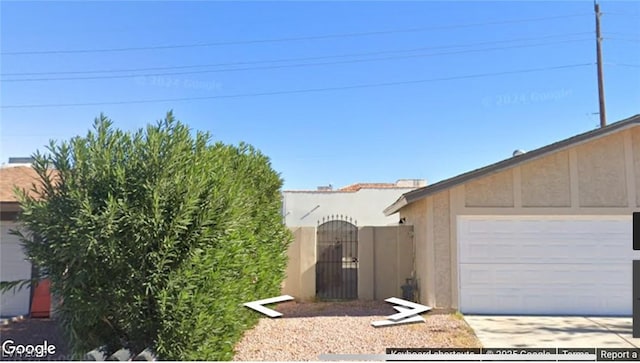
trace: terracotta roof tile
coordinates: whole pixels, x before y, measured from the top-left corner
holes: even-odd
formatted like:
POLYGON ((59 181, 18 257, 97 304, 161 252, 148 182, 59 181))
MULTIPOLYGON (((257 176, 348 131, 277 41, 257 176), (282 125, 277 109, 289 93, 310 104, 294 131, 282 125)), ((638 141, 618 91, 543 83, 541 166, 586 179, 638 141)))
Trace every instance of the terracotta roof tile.
POLYGON ((400 186, 395 183, 356 183, 344 187, 335 189, 319 190, 285 190, 282 192, 289 193, 341 193, 339 192, 345 193, 356 192, 363 189, 403 189, 412 190, 417 188, 414 186, 400 186))
POLYGON ((397 188, 397 185, 394 183, 356 183, 344 187, 339 189, 339 191, 357 191, 361 189, 380 189, 397 188))

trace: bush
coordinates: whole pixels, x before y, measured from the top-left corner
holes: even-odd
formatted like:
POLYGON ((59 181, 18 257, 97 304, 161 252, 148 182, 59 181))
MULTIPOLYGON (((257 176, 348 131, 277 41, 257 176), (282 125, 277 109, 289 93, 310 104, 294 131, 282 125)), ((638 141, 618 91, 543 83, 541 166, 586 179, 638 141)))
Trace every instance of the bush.
POLYGON ((63 298, 58 315, 75 355, 106 344, 111 351, 124 346, 136 351, 152 346, 162 360, 228 360, 232 358, 234 345, 245 330, 255 324, 258 315, 242 306, 246 302, 279 295, 287 260, 286 251, 291 238, 282 221, 280 191, 283 181, 270 165, 269 159, 249 145, 234 146, 211 142, 208 134, 199 132, 194 135, 170 113, 163 121, 132 134, 114 129, 110 120, 101 115, 88 135, 60 143, 51 142, 47 154, 36 153, 34 167, 41 179, 30 194, 19 192, 23 212, 18 219, 29 232, 15 231, 22 239, 28 257, 40 271, 51 279, 53 293, 63 298))

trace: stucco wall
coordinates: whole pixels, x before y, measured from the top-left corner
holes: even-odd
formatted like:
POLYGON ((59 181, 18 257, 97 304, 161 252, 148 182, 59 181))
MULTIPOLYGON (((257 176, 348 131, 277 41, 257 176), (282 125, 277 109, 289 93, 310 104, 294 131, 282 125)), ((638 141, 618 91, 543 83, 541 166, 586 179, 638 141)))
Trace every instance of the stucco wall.
POLYGON ((427 274, 432 263, 431 258, 433 254, 428 252, 429 248, 433 248, 433 239, 428 237, 427 229, 428 219, 428 215, 427 211, 428 205, 428 199, 423 199, 413 203, 400 211, 400 218, 405 218, 405 224, 413 226, 413 232, 415 247, 415 263, 416 277, 418 285, 418 301, 422 303, 432 304, 432 297, 436 295, 434 293, 435 279, 432 275, 427 274))
POLYGON ((374 227, 361 227, 358 232, 358 298, 364 300, 375 300, 375 269, 376 265, 375 240, 375 236, 374 227))
MULTIPOLYGON (((630 134, 632 145, 633 171, 633 174, 636 180, 640 180, 640 127, 630 130, 630 134)), ((635 183, 635 188, 636 196, 635 200, 636 206, 640 206, 640 183, 635 183)))
POLYGON ((288 262, 286 272, 286 277, 282 284, 282 293, 289 295, 301 300, 311 300, 315 298, 315 279, 316 243, 316 227, 296 227, 290 229, 294 238, 288 249, 288 262))
POLYGON ((437 307, 448 307, 451 303, 451 275, 450 219, 449 191, 444 191, 433 196, 433 215, 434 213, 433 223, 435 263, 435 275, 436 279, 435 292, 435 300, 431 303, 437 307))
POLYGON ((466 191, 466 206, 471 207, 512 207, 514 203, 512 170, 509 170, 504 172, 493 174, 471 182, 465 185, 466 191))
MULTIPOLYGON (((374 276, 372 288, 374 292, 373 296, 375 300, 383 300, 392 297, 402 297, 402 291, 401 286, 405 283, 405 279, 411 277, 412 269, 413 239, 411 226, 392 226, 388 227, 372 227, 372 240, 374 248, 374 265, 373 272, 374 276)), ((365 239, 362 243, 366 243, 365 239)))
MULTIPOLYGON (((413 250, 413 227, 407 225, 395 226, 362 227, 358 228, 358 298, 364 300, 382 300, 392 297, 402 297, 402 292, 401 286, 405 283, 405 279, 411 277, 413 266, 412 262, 413 250)), ((300 300, 315 300, 316 276, 316 227, 296 227, 291 229, 294 239, 288 250, 289 259, 286 271, 286 277, 282 284, 282 293, 290 295, 300 300)))
POLYGON ((627 198, 625 164, 624 137, 622 133, 618 133, 576 147, 578 166, 578 183, 580 207, 622 207, 627 206, 627 198))
POLYGON ((414 188, 394 188, 392 189, 362 189, 356 192, 284 191, 283 196, 283 206, 286 225, 291 227, 302 226, 317 226, 319 220, 330 215, 342 215, 350 217, 357 221, 358 226, 385 226, 398 223, 398 216, 385 216, 383 210, 389 205, 394 202, 403 194, 414 188))
POLYGON ((569 159, 569 154, 566 150, 525 164, 520 167, 521 179, 521 194, 522 206, 527 207, 567 207, 571 206, 571 189, 569 159))

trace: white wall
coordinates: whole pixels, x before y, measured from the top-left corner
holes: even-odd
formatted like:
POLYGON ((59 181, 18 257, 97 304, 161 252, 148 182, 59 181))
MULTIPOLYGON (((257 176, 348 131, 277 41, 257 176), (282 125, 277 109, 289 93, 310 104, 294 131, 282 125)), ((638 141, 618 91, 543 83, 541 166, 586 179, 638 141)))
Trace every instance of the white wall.
MULTIPOLYGON (((11 235, 9 231, 16 228, 16 222, 0 221, 0 281, 11 281, 27 279, 31 279, 31 264, 26 260, 18 237, 11 235)), ((10 317, 29 314, 30 288, 27 287, 14 291, 10 291, 0 294, 0 317, 10 317)))
POLYGON ((383 214, 383 210, 398 199, 403 194, 415 188, 394 188, 392 189, 362 189, 356 192, 343 192, 333 191, 329 192, 307 191, 284 191, 284 206, 285 224, 290 227, 317 226, 318 220, 331 215, 343 215, 357 220, 357 226, 384 226, 398 223, 398 214, 387 217, 383 214))

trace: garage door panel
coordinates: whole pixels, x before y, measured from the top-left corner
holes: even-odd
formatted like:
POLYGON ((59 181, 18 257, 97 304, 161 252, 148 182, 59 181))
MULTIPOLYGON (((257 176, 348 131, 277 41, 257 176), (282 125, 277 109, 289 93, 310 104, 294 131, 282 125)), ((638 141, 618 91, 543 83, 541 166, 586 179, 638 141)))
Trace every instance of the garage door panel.
POLYGON ((31 268, 29 263, 25 260, 25 256, 21 246, 7 241, 0 243, 0 257, 1 261, 0 272, 0 278, 4 281, 19 279, 29 278, 31 274, 31 268))
POLYGON ((543 261, 550 261, 554 259, 561 262, 565 260, 576 262, 576 258, 590 263, 594 263, 594 257, 611 261, 626 260, 624 253, 631 253, 629 237, 621 236, 599 237, 591 235, 578 236, 574 235, 561 236, 547 235, 529 236, 522 234, 502 237, 498 236, 489 237, 477 236, 460 250, 460 262, 465 263, 475 261, 480 257, 490 259, 494 262, 509 261, 516 259, 523 262, 536 262, 539 258, 543 261))
POLYGON ((627 314, 612 314, 611 311, 622 311, 631 308, 630 303, 626 304, 617 299, 613 296, 596 300, 591 300, 588 306, 574 303, 577 297, 573 296, 565 296, 560 295, 552 299, 538 295, 528 295, 530 296, 503 294, 487 294, 480 291, 474 293, 473 297, 468 299, 463 300, 461 306, 469 306, 463 311, 468 314, 520 315, 518 314, 531 315, 589 315, 601 316, 619 315, 624 316, 627 314))
MULTIPOLYGON (((628 225, 628 221, 623 219, 617 220, 612 218, 592 219, 583 218, 582 216, 568 216, 570 219, 553 219, 553 217, 543 216, 531 216, 534 217, 541 217, 537 219, 520 220, 509 218, 513 216, 496 216, 499 220, 491 216, 488 217, 474 217, 472 220, 462 216, 461 222, 466 223, 466 228, 469 232, 474 233, 536 233, 542 231, 553 233, 557 233, 581 231, 586 234, 601 233, 625 233, 621 230, 628 225), (570 224, 566 223, 569 220, 570 224)), ((565 216, 557 216, 562 218, 565 216)))
POLYGON ((516 314, 572 314, 631 315, 632 259, 640 259, 640 253, 631 249, 631 216, 601 218, 567 217, 556 218, 533 216, 510 217, 458 218, 460 310, 465 313, 516 314))
MULTIPOLYGON (((15 223, 3 221, 0 226, 0 280, 5 281, 11 281, 31 278, 31 264, 25 260, 25 255, 21 244, 18 238, 10 234, 9 231, 15 228, 15 223)), ((7 317, 29 314, 30 288, 26 288, 9 291, 0 294, 0 316, 7 317)))
MULTIPOLYGON (((459 222, 460 230, 460 263, 476 262, 479 258, 485 263, 538 263, 542 262, 555 263, 594 263, 594 255, 603 263, 623 263, 627 261, 630 251, 630 221, 525 221, 528 222, 503 220, 496 221, 480 219, 467 220, 463 219, 459 222), (527 226, 519 231, 518 226, 527 226), (465 236, 474 236, 465 241, 465 236)), ((635 251, 636 258, 640 258, 640 254, 635 251)))
POLYGON ((611 313, 631 309, 631 297, 629 293, 616 289, 610 289, 595 293, 592 288, 576 288, 568 289, 557 287, 539 286, 526 289, 515 289, 503 288, 499 290, 489 290, 481 288, 470 288, 462 298, 460 310, 468 314, 533 314, 556 315, 575 315, 579 314, 592 315, 626 315, 611 313))
POLYGON ((4 293, 0 296, 0 317, 13 317, 23 315, 27 315, 29 312, 30 290, 27 288, 22 288, 24 289, 18 290, 14 293, 10 292, 4 293))
POLYGON ((517 291, 506 291, 496 294, 490 293, 485 290, 470 291, 470 295, 461 301, 461 310, 468 314, 486 314, 509 315, 527 314, 538 315, 617 315, 610 312, 631 309, 630 303, 621 303, 620 296, 601 296, 594 300, 587 291, 584 295, 564 294, 560 291, 540 291, 546 295, 534 294, 522 294, 517 291), (589 299, 589 305, 576 303, 576 300, 589 299))
POLYGON ((622 289, 629 292, 632 281, 631 264, 616 266, 599 266, 596 273, 593 265, 537 265, 533 266, 513 264, 495 265, 488 264, 484 265, 478 264, 474 265, 462 264, 460 270, 460 280, 461 286, 467 287, 484 286, 488 285, 500 288, 520 288, 536 286, 560 285, 564 288, 578 288, 582 286, 593 289, 593 287, 622 289))

